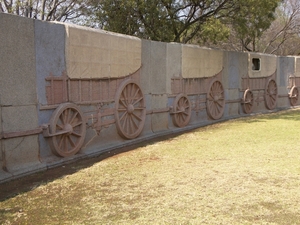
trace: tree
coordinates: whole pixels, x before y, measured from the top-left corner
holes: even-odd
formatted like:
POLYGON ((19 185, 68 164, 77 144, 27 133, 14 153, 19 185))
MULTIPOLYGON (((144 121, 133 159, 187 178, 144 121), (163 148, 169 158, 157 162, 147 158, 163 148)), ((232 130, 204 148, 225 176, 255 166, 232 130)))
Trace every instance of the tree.
POLYGON ((50 21, 67 21, 75 19, 80 17, 86 14, 86 10, 89 8, 87 4, 89 2, 86 0, 0 0, 0 12, 9 13, 31 18, 50 21))
POLYGON ((273 13, 277 6, 278 0, 242 0, 244 1, 236 0, 94 0, 93 2, 96 15, 96 21, 100 28, 131 35, 135 35, 142 38, 150 39, 160 41, 171 41, 185 43, 189 43, 196 40, 202 42, 212 41, 215 42, 228 38, 231 29, 227 28, 231 26, 239 36, 241 40, 245 41, 245 49, 248 49, 249 41, 253 45, 261 34, 263 30, 267 29, 273 19, 273 13))
POLYGON ((300 31, 300 2, 297 0, 284 0, 276 10, 276 19, 271 25, 269 29, 263 34, 261 39, 259 43, 261 47, 261 52, 280 55, 298 55, 300 52, 300 39, 299 35, 300 31))
POLYGON ((253 0, 245 0, 241 6, 240 10, 236 14, 235 18, 232 22, 232 26, 235 34, 240 40, 242 48, 242 50, 253 51, 253 52, 257 51, 257 43, 259 39, 265 31, 269 28, 271 24, 275 19, 275 11, 278 5, 279 0, 259 0, 261 1, 253 0))
POLYGON ((237 8, 234 4, 236 0, 153 0, 95 0, 93 4, 98 6, 96 10, 98 24, 100 28, 122 33, 134 35, 142 38, 160 41, 170 41, 187 43, 193 39, 202 29, 204 24, 209 21, 217 21, 219 17, 233 15, 237 8))

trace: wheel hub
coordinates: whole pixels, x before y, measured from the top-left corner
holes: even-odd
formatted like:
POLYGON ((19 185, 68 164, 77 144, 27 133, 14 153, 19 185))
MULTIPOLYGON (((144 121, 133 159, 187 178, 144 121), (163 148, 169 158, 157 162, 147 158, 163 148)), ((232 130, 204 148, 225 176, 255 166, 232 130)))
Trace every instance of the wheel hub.
POLYGON ((214 96, 214 102, 217 102, 219 100, 219 96, 215 95, 217 96, 214 96))
POLYGON ((134 109, 134 106, 131 104, 130 103, 127 107, 127 111, 129 114, 133 113, 134 109))
POLYGON ((71 124, 67 124, 64 126, 64 130, 68 132, 67 135, 68 135, 72 134, 73 130, 73 128, 71 124))
POLYGON ((185 110, 185 109, 182 105, 179 110, 182 112, 186 111, 185 110))

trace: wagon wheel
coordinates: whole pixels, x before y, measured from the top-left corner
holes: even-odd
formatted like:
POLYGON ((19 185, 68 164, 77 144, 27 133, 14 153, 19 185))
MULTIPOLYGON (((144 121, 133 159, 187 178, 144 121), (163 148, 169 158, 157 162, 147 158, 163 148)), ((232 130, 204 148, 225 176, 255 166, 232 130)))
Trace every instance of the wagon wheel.
POLYGON ((214 80, 210 85, 207 93, 206 106, 207 113, 211 118, 216 120, 222 117, 225 107, 225 103, 224 90, 223 86, 221 82, 217 80, 214 80))
POLYGON ((254 96, 251 90, 247 89, 244 93, 243 100, 243 109, 246 114, 250 114, 252 112, 254 100, 254 96))
POLYGON ((289 93, 290 104, 293 106, 295 106, 297 104, 299 96, 299 92, 297 87, 295 86, 293 86, 289 93))
POLYGON ((276 80, 270 79, 267 83, 265 91, 265 104, 267 108, 267 109, 271 110, 275 108, 277 100, 277 85, 275 81, 276 80))
POLYGON ((144 96, 140 88, 137 83, 131 80, 127 80, 122 83, 116 93, 115 102, 115 113, 116 125, 119 135, 124 138, 131 139, 135 138, 140 135, 144 126, 146 117, 146 111, 144 99, 144 96))
POLYGON ((173 121, 174 125, 178 127, 182 127, 186 126, 189 122, 191 117, 191 105, 189 100, 187 96, 183 94, 178 94, 180 95, 177 95, 173 103, 173 121))
POLYGON ((56 155, 64 157, 70 156, 76 154, 81 148, 85 138, 86 130, 86 125, 83 114, 79 108, 74 104, 70 103, 66 103, 60 105, 52 114, 50 121, 50 129, 51 135, 50 140, 50 144, 52 152, 56 155))

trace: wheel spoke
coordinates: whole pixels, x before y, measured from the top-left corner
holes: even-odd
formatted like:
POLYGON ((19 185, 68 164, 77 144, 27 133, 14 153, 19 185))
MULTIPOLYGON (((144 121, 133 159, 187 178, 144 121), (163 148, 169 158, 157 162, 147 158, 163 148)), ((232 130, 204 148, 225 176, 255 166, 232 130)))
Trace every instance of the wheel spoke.
POLYGON ((123 113, 119 120, 122 121, 125 117, 125 116, 127 113, 127 111, 123 113))
POLYGON ((64 139, 64 145, 63 143, 64 147, 63 150, 66 152, 68 152, 68 143, 67 136, 65 136, 64 139))
POLYGON ((63 127, 65 123, 66 125, 64 118, 64 113, 62 113, 59 117, 60 120, 62 124, 63 127))
POLYGON ((137 87, 136 90, 133 96, 133 99, 135 99, 140 91, 139 87, 138 89, 137 87))
POLYGON ((140 121, 142 121, 142 118, 137 115, 134 113, 132 113, 133 116, 140 121))
POLYGON ((70 144, 73 148, 76 146, 74 142, 69 135, 68 137, 67 135, 68 140, 70 144))
POLYGON ((131 117, 132 122, 136 130, 137 128, 138 130, 138 126, 134 120, 134 119, 135 118, 131 117))
POLYGON ((131 86, 133 86, 129 84, 129 85, 126 86, 126 90, 127 94, 126 92, 127 98, 126 100, 128 104, 129 104, 133 103, 131 102, 132 100, 130 95, 131 91, 131 86))
POLYGON ((67 124, 69 120, 69 113, 70 109, 66 109, 64 112, 64 118, 65 124, 67 124))
POLYGON ((58 126, 59 130, 63 130, 63 125, 57 123, 56 125, 56 129, 58 126))
POLYGON ((126 107, 127 105, 126 98, 127 100, 126 89, 124 89, 121 94, 119 101, 120 103, 120 100, 122 104, 126 107), (121 101, 121 96, 123 96, 123 99, 125 100, 124 104, 122 99, 121 101))
POLYGON ((134 108, 134 110, 144 110, 146 108, 134 108))
POLYGON ((78 137, 79 137, 83 136, 81 134, 74 131, 70 134, 78 137))
POLYGON ((73 128, 74 128, 83 124, 83 122, 81 121, 76 122, 78 123, 72 124, 71 124, 73 128))
POLYGON ((119 102, 120 103, 122 103, 120 104, 124 106, 124 108, 128 108, 127 107, 126 101, 125 103, 124 101, 120 99, 119 102))
MULTIPOLYGON (((127 123, 128 113, 126 113, 124 117, 124 120, 122 126, 123 130, 125 130, 126 124, 127 123)), ((120 120, 120 122, 121 122, 121 121, 120 120)))
POLYGON ((74 112, 72 117, 71 118, 69 123, 72 124, 77 116, 78 114, 78 112, 74 112))
POLYGON ((60 135, 61 138, 60 139, 58 143, 58 147, 59 149, 63 149, 62 144, 63 146, 63 140, 65 136, 66 135, 60 135))
POLYGON ((140 97, 140 98, 133 102, 132 105, 134 106, 142 100, 143 100, 143 97, 140 97))
POLYGON ((182 112, 182 113, 187 116, 190 115, 185 111, 182 112))

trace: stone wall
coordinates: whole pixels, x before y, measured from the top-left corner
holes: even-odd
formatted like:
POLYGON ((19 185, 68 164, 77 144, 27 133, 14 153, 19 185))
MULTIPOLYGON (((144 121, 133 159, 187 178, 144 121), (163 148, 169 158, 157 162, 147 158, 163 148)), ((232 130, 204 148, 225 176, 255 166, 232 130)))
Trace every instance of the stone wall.
POLYGON ((190 129, 224 120, 259 113, 266 113, 299 105, 296 94, 300 83, 300 68, 299 57, 281 57, 256 53, 236 52, 229 52, 189 45, 142 40, 134 37, 62 23, 46 22, 0 13, 0 30, 6 32, 0 32, 0 80, 0 129, 1 133, 0 158, 0 182, 59 165, 72 160, 98 155, 104 152, 167 134, 185 131, 190 129))

